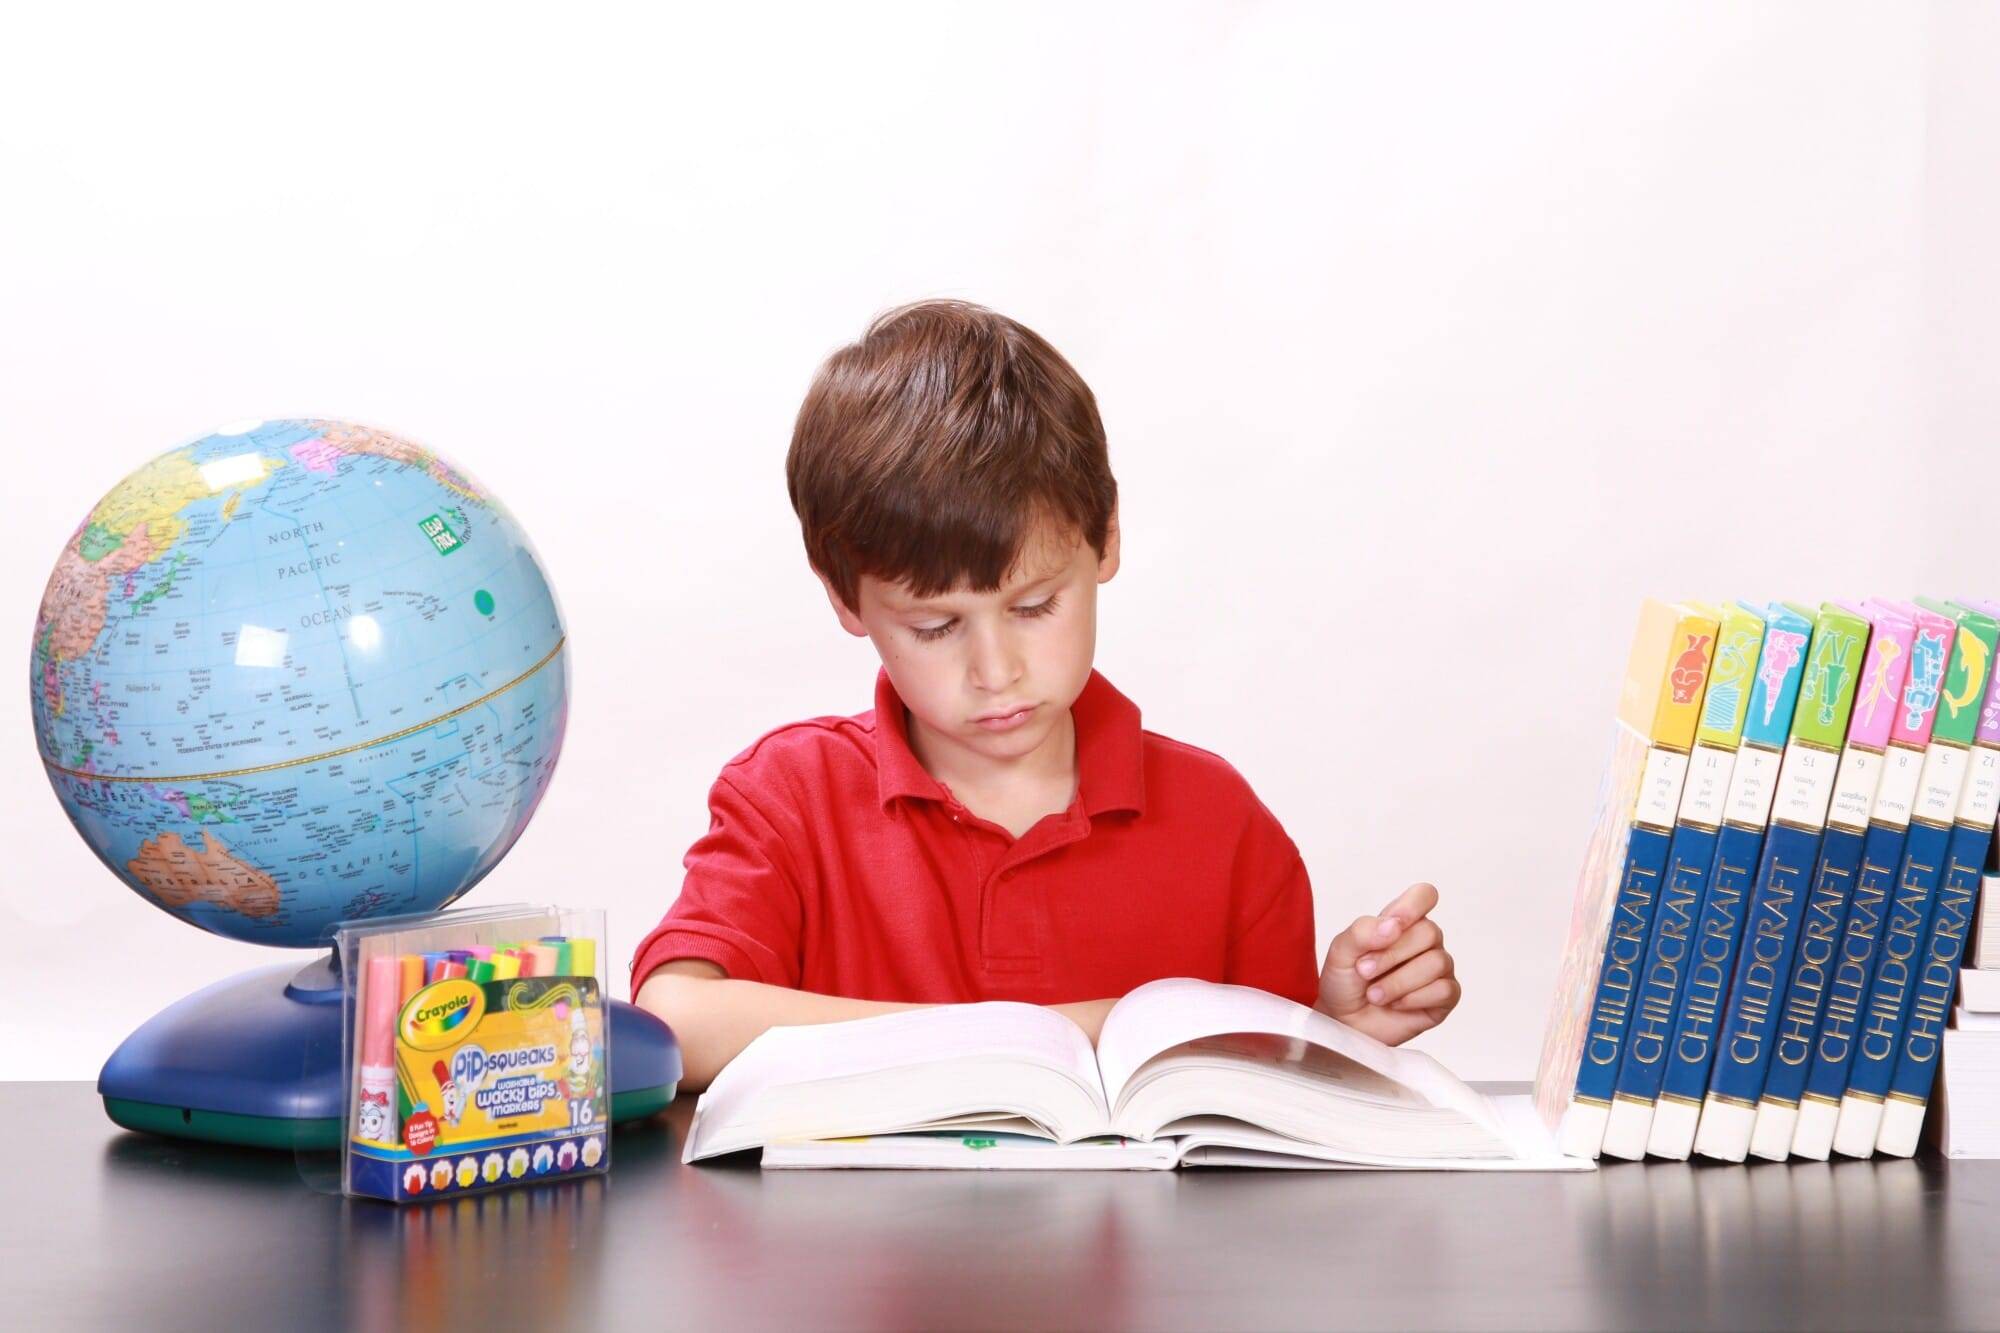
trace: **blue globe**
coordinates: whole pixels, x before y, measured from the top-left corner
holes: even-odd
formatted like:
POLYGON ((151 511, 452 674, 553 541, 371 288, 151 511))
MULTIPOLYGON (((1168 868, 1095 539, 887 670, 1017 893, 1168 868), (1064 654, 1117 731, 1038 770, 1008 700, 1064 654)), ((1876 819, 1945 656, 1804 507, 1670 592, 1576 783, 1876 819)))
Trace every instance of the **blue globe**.
POLYGON ((96 855, 139 896, 185 921, 222 936, 271 945, 323 946, 337 922, 441 907, 465 893, 495 866, 523 832, 552 776, 566 726, 568 666, 561 612, 526 536, 496 498, 434 452, 382 431, 334 421, 288 420, 233 426, 161 455, 120 482, 96 505, 63 549, 39 607, 30 659, 33 724, 45 769, 66 814, 96 855))

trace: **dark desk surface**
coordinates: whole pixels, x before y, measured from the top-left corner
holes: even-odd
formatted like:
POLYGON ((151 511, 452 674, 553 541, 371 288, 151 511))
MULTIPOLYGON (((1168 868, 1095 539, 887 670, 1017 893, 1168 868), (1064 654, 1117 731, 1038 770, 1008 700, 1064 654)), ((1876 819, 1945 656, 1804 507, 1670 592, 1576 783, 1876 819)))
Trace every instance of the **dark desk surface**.
POLYGON ((2000 1164, 1895 1161, 1785 1166, 1618 1165, 1590 1174, 773 1172, 745 1164, 684 1168, 677 1159, 692 1103, 617 1133, 610 1177, 401 1209, 334 1196, 331 1164, 133 1136, 111 1126, 87 1083, 0 1084, 0 1116, 11 1161, 0 1225, 0 1308, 12 1328, 602 1327, 979 1328, 1455 1327, 1552 1330, 1617 1327, 1774 1326, 1822 1329, 2000 1325, 2000 1164))

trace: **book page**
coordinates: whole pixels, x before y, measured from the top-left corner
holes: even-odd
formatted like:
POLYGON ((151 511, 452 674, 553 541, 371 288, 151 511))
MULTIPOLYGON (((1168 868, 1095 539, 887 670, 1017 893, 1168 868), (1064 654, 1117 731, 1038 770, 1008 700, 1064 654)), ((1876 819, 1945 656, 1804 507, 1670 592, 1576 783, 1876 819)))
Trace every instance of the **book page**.
POLYGON ((958 1132, 863 1136, 848 1139, 786 1140, 767 1144, 760 1159, 764 1169, 809 1169, 832 1168, 998 1170, 1172 1170, 1178 1162, 1178 1146, 1169 1140, 1147 1143, 1111 1136, 1060 1144, 1043 1138, 1000 1132, 958 1132))
POLYGON ((1518 1094, 1492 1099, 1496 1114, 1508 1135, 1513 1156, 1498 1158, 1379 1156, 1331 1151, 1232 1120, 1204 1117, 1175 1127, 1182 1161, 1189 1166, 1229 1166, 1298 1169, 1485 1171, 1593 1171, 1597 1164, 1591 1159, 1564 1156, 1538 1117, 1530 1096, 1518 1094))
MULTIPOLYGON (((1090 1123, 1062 1127, 1076 1133, 1101 1132, 1106 1113, 1094 1054, 1086 1034, 1069 1019, 1039 1006, 1008 1001, 934 1007, 836 1023, 775 1027, 762 1034, 723 1069, 699 1101, 686 1159, 751 1145, 773 1131, 788 1137, 855 1133, 861 1126, 815 1122, 814 1105, 842 1106, 841 1115, 867 1114, 869 1131, 888 1125, 911 1128, 924 1118, 897 1120, 920 1103, 946 1105, 958 1099, 971 1066, 994 1070, 1020 1065, 1058 1075, 1073 1091, 1062 1097, 1072 1119, 1080 1109, 1090 1123)), ((1000 1100, 929 1113, 961 1116, 981 1112, 1019 1112, 1019 1108, 1000 1100)))
POLYGON ((1501 1132, 1490 1105, 1428 1054, 1387 1045, 1310 1008, 1257 989, 1178 978, 1149 983, 1124 996, 1106 1020, 1097 1045, 1097 1061, 1114 1121, 1128 1083, 1143 1065, 1171 1049, 1210 1036, 1254 1032, 1294 1038, 1331 1051, 1404 1087, 1434 1107, 1455 1111, 1476 1124, 1501 1132))

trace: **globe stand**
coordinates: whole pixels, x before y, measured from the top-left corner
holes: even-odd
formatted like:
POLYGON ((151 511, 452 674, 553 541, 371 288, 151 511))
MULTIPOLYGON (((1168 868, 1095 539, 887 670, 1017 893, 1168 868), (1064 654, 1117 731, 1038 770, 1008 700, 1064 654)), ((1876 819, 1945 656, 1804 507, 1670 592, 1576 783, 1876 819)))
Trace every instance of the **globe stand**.
MULTIPOLYGON (((340 1146, 345 1085, 342 1070, 342 989, 337 951, 301 967, 288 963, 253 970, 206 987, 169 1006, 132 1033, 106 1061, 97 1084, 110 1119, 128 1129, 167 1136, 294 1151, 331 1150, 340 1146)), ((609 1000, 607 1045, 613 1124, 652 1115, 671 1101, 681 1074, 680 1050, 670 1029, 656 1017, 625 1003, 609 1000)))

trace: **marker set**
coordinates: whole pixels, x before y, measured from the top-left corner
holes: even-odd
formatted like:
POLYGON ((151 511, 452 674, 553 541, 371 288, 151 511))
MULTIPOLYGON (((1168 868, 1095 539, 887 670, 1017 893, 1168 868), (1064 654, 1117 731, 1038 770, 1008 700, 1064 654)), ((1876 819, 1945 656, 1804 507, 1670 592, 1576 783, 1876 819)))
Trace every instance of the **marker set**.
POLYGON ((345 978, 349 1088, 344 1179, 347 1193, 402 1202, 602 1171, 608 1168, 609 1093, 605 1008, 597 942, 602 936, 601 912, 511 907, 376 922, 342 929, 337 936, 345 978))

